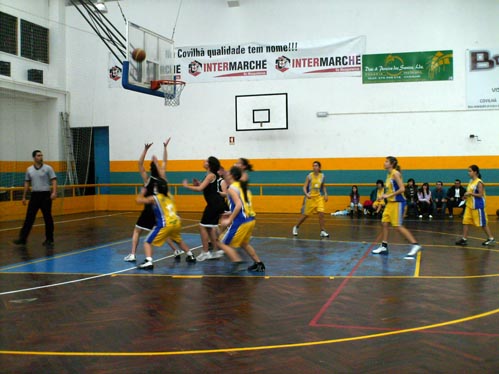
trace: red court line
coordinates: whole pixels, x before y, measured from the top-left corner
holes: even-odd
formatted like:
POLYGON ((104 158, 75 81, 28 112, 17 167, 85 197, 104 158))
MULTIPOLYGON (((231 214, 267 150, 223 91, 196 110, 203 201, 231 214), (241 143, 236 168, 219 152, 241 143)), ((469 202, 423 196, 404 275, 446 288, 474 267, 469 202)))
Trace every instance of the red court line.
POLYGON ((347 284, 353 275, 357 270, 365 259, 367 258, 375 244, 381 239, 382 233, 380 233, 377 238, 375 242, 371 244, 365 253, 342 282, 338 288, 322 307, 316 315, 309 324, 309 326, 318 326, 317 322, 322 316, 347 284))
MULTIPOLYGON (((338 288, 322 307, 309 324, 309 326, 349 329, 375 330, 380 331, 398 331, 403 329, 393 328, 388 328, 364 326, 339 325, 333 324, 319 324, 318 321, 341 292, 356 271, 368 256, 375 245, 381 238, 382 234, 380 233, 376 239, 375 243, 371 244, 366 252, 342 282, 338 288)), ((418 333, 435 334, 460 335, 471 336, 494 337, 498 337, 499 334, 491 333, 457 331, 426 330, 422 330, 418 333)))

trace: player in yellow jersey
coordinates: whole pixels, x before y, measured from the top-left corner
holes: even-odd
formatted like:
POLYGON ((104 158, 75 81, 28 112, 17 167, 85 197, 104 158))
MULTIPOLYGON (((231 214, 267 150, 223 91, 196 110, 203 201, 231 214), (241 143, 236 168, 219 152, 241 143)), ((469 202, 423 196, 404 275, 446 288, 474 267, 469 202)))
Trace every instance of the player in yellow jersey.
MULTIPOLYGON (((168 158, 167 148, 170 138, 168 138, 163 144, 164 148, 163 155, 163 163, 160 165, 156 156, 153 156, 150 166, 150 175, 145 171, 144 162, 147 152, 154 143, 146 143, 144 149, 141 154, 138 162, 139 172, 144 182, 144 186, 147 190, 146 196, 154 194, 153 186, 158 177, 166 180, 166 166, 168 158)), ((124 258, 124 261, 129 262, 136 262, 136 251, 142 231, 151 231, 155 224, 155 218, 152 205, 146 204, 143 209, 135 225, 132 237, 132 244, 131 253, 124 258)), ((176 258, 179 257, 182 251, 176 250, 174 244, 169 240, 166 241, 172 249, 176 252, 176 258)))
POLYGON ((466 208, 464 212, 463 223, 463 237, 455 243, 457 245, 466 246, 469 227, 471 225, 482 228, 487 235, 487 239, 481 245, 487 246, 494 245, 495 240, 489 228, 485 208, 485 188, 481 178, 479 167, 476 165, 471 165, 468 169, 468 173, 471 179, 468 184, 467 189, 464 195, 466 204, 466 208))
POLYGON ((388 156, 383 164, 388 173, 385 185, 386 191, 378 200, 386 199, 387 203, 382 216, 383 233, 382 238, 382 242, 380 246, 372 251, 373 254, 388 254, 388 244, 389 224, 397 228, 402 235, 412 244, 410 251, 404 258, 407 259, 415 259, 416 255, 422 248, 408 229, 403 226, 403 218, 406 202, 404 195, 405 188, 400 171, 400 167, 396 158, 392 156, 388 156))
POLYGON ((231 214, 222 218, 221 223, 222 227, 228 227, 220 237, 218 246, 219 245, 232 262, 231 274, 244 270, 242 266, 244 263, 235 248, 242 247, 255 263, 246 269, 249 271, 256 272, 265 272, 265 266, 250 243, 251 236, 255 225, 255 214, 252 205, 251 194, 247 187, 247 182, 241 181, 243 173, 239 167, 233 166, 226 177, 226 179, 230 185, 227 192, 231 214))
POLYGON ((318 161, 313 161, 313 171, 307 175, 305 182, 303 186, 303 191, 305 195, 301 211, 302 215, 297 223, 293 228, 292 232, 294 236, 298 235, 300 225, 312 214, 317 213, 318 215, 320 227, 320 237, 329 237, 329 235, 325 229, 324 216, 325 204, 328 200, 327 190, 325 184, 325 179, 324 175, 321 171, 321 163, 318 161))
POLYGON ((168 185, 166 181, 162 179, 158 179, 156 186, 157 194, 150 196, 145 196, 147 190, 143 187, 141 193, 137 196, 136 201, 141 204, 152 204, 156 220, 156 224, 147 236, 144 242, 144 250, 146 257, 144 261, 138 265, 138 269, 150 270, 154 267, 152 255, 153 251, 152 246, 162 246, 169 238, 173 242, 186 253, 186 262, 197 262, 191 251, 182 239, 180 234, 181 226, 181 222, 180 218, 177 214, 175 205, 168 193, 168 185))

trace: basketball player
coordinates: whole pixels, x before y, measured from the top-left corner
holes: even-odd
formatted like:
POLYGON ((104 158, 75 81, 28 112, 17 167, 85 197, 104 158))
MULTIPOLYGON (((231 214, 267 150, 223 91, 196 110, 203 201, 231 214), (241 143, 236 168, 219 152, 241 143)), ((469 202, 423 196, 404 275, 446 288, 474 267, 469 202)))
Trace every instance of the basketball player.
POLYGON ((183 180, 183 186, 193 191, 203 192, 204 197, 207 204, 203 213, 200 224, 200 232, 203 249, 200 255, 197 256, 197 261, 202 261, 221 257, 224 253, 217 250, 217 232, 220 216, 225 212, 226 206, 225 200, 218 191, 218 172, 221 168, 219 160, 215 157, 211 156, 205 160, 203 166, 206 170, 206 175, 202 182, 191 185, 189 185, 187 180, 183 180), (213 251, 208 250, 210 241, 213 247, 213 251))
POLYGON ((151 270, 154 268, 153 257, 153 251, 152 246, 162 246, 168 238, 178 245, 186 254, 186 262, 197 262, 191 251, 183 240, 180 234, 181 228, 181 221, 177 213, 175 205, 171 197, 168 192, 168 185, 165 179, 159 178, 154 182, 157 193, 153 195, 147 196, 147 188, 143 187, 141 192, 136 199, 137 203, 151 205, 155 215, 155 225, 146 238, 144 242, 144 250, 146 258, 142 263, 138 265, 138 269, 147 270, 151 270))
MULTIPOLYGON (((146 143, 142 152, 139 158, 138 164, 139 172, 143 180, 146 191, 146 196, 150 196, 154 194, 154 183, 160 178, 166 180, 166 175, 165 175, 167 160, 167 147, 171 138, 168 138, 163 144, 164 148, 163 153, 163 164, 159 166, 156 156, 153 156, 150 166, 150 177, 147 173, 144 166, 144 160, 149 149, 153 143, 146 143)), ((136 251, 142 231, 151 231, 155 225, 156 221, 152 207, 150 204, 145 204, 140 216, 137 221, 133 232, 131 253, 124 258, 124 261, 129 262, 136 262, 136 251)), ((176 250, 171 241, 167 240, 168 243, 175 252, 175 256, 176 260, 179 260, 181 251, 176 250)))
POLYGON ((256 223, 255 216, 252 206, 251 194, 247 187, 247 183, 241 180, 243 172, 238 166, 233 166, 226 178, 229 184, 228 193, 229 206, 231 211, 231 215, 224 217, 221 221, 222 227, 227 227, 227 229, 221 237, 219 245, 232 262, 233 264, 232 272, 236 272, 241 271, 242 259, 234 248, 242 247, 254 261, 254 264, 247 268, 248 271, 261 272, 265 272, 265 266, 256 253, 255 249, 250 244, 251 236, 256 223))
POLYGON ((383 229, 382 242, 380 246, 372 251, 373 254, 388 254, 388 244, 389 224, 398 229, 399 231, 412 245, 410 250, 404 259, 414 259, 422 247, 418 243, 409 230, 403 226, 403 218, 406 202, 404 195, 405 188, 400 171, 400 167, 396 158, 392 156, 388 156, 384 163, 384 168, 388 172, 385 184, 386 192, 377 200, 381 201, 386 199, 387 203, 382 216, 382 223, 383 229))
POLYGON ((253 170, 253 166, 248 159, 244 158, 239 158, 237 162, 236 161, 235 166, 239 167, 242 171, 241 181, 245 182, 249 182, 249 176, 248 172, 254 171, 253 170))
POLYGON ((488 225, 487 215, 485 209, 485 188, 482 180, 480 171, 478 165, 471 165, 468 169, 468 173, 471 179, 464 194, 466 205, 463 218, 463 237, 454 244, 464 246, 468 245, 467 238, 470 224, 482 228, 487 235, 487 239, 481 244, 484 246, 490 246, 495 244, 495 240, 488 225))
POLYGON ((325 231, 324 214, 324 210, 325 204, 328 200, 327 190, 325 184, 325 177, 321 170, 321 163, 318 161, 313 161, 313 171, 307 175, 305 182, 303 186, 303 191, 305 195, 302 207, 302 214, 297 224, 293 228, 292 232, 294 236, 298 235, 300 225, 312 214, 317 212, 320 226, 320 237, 326 238, 330 235, 325 231))

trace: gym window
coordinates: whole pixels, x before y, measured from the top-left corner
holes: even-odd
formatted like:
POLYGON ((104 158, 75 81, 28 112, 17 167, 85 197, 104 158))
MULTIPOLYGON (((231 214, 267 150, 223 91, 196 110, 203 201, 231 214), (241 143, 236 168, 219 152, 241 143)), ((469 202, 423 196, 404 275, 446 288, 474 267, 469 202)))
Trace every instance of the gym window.
POLYGON ((0 51, 15 55, 17 55, 17 18, 6 13, 0 12, 0 51))
POLYGON ((21 19, 21 56, 33 60, 45 63, 49 63, 49 50, 48 45, 49 29, 21 19))

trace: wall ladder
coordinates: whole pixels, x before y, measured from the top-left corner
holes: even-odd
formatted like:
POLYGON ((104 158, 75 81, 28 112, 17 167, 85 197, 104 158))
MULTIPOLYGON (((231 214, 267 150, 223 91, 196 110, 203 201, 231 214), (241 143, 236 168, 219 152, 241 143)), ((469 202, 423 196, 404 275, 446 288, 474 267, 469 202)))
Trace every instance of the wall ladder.
POLYGON ((78 177, 77 173, 73 147, 73 139, 71 130, 69 122, 69 114, 61 112, 60 114, 62 127, 63 142, 64 152, 66 163, 66 172, 65 185, 73 185, 78 184, 78 177))

